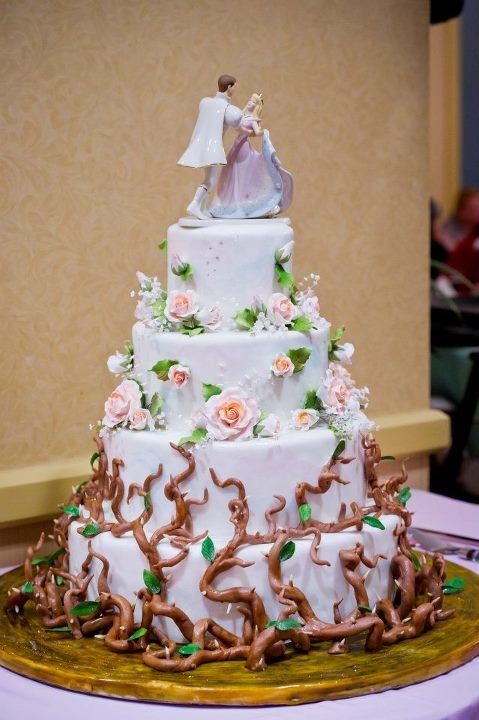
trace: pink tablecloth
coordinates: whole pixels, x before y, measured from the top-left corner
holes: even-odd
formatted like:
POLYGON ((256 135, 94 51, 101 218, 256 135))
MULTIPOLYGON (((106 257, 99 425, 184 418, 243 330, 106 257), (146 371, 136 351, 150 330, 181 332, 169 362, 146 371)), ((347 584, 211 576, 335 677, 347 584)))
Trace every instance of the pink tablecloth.
MULTIPOLYGON (((58 715, 71 720, 100 719, 105 720, 151 720, 155 717, 170 720, 295 720, 300 713, 302 720, 367 720, 467 720, 479 720, 479 657, 469 663, 440 677, 401 689, 355 698, 309 704, 300 707, 223 708, 176 706, 166 705, 162 706, 90 696, 58 689, 30 680, 0 668, 0 718, 28 717, 33 715, 36 720, 49 720, 58 715)), ((450 534, 464 535, 464 512, 475 527, 479 527, 479 506, 465 506, 460 508, 452 501, 416 490, 410 504, 420 522, 418 526, 428 529, 445 530, 450 534)), ((470 563, 453 558, 457 562, 479 573, 479 563, 470 563)))

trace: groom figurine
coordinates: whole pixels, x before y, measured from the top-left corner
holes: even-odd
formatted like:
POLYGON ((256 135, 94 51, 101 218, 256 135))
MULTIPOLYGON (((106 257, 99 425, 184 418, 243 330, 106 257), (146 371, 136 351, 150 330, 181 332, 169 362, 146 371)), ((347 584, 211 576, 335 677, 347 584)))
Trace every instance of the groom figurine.
POLYGON ((204 182, 198 187, 194 197, 186 209, 189 214, 200 219, 212 217, 207 207, 207 197, 217 182, 221 166, 226 164, 226 157, 223 144, 223 137, 228 127, 238 127, 242 116, 242 111, 230 103, 237 83, 236 79, 229 75, 221 75, 218 79, 218 91, 214 97, 203 98, 200 103, 197 121, 188 147, 178 162, 179 165, 198 168, 205 167, 204 182))

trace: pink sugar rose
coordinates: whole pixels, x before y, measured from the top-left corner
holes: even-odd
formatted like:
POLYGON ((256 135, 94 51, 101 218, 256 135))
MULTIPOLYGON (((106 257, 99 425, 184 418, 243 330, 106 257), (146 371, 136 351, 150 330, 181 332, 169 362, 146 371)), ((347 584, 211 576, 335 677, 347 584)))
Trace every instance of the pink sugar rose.
POLYGON ((187 383, 191 376, 189 367, 180 364, 176 364, 171 366, 168 372, 168 378, 172 383, 175 387, 180 388, 187 383))
POLYGON ((326 376, 326 386, 327 390, 325 402, 327 406, 334 407, 341 409, 347 405, 351 392, 355 386, 350 374, 342 364, 333 362, 330 362, 326 376))
POLYGON ((139 408, 141 409, 135 411, 130 417, 130 422, 129 427, 133 430, 144 430, 150 423, 151 419, 151 415, 148 409, 139 408))
POLYGON ((290 358, 286 355, 284 353, 280 352, 275 359, 272 366, 272 370, 273 374, 277 377, 290 377, 294 372, 294 365, 290 358))
POLYGON ((254 426, 259 422, 260 411, 254 399, 248 398, 240 388, 226 388, 218 395, 213 395, 206 403, 204 409, 204 415, 206 419, 206 428, 210 436, 217 440, 234 440, 243 441, 252 436, 254 426))
POLYGON ((273 293, 268 300, 267 311, 267 317, 275 326, 288 325, 299 315, 298 309, 287 296, 281 293, 273 293))
POLYGON ((112 393, 104 404, 105 416, 102 423, 106 426, 112 428, 119 424, 126 424, 126 422, 136 411, 141 409, 141 392, 138 383, 132 380, 124 379, 121 383, 112 393))
POLYGON ((179 323, 194 316, 198 311, 197 295, 193 290, 189 289, 190 290, 176 290, 169 292, 164 313, 168 320, 174 323, 179 323))

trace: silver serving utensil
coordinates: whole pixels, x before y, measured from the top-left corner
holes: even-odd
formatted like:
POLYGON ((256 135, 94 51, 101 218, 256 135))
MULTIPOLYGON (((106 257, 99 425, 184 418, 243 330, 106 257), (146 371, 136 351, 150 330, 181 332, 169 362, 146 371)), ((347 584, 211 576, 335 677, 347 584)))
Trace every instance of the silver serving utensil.
POLYGON ((471 561, 479 562, 479 546, 457 545, 453 542, 444 542, 444 537, 435 535, 434 533, 425 531, 417 528, 409 528, 409 532, 422 549, 431 552, 440 552, 444 554, 457 555, 462 558, 471 561))

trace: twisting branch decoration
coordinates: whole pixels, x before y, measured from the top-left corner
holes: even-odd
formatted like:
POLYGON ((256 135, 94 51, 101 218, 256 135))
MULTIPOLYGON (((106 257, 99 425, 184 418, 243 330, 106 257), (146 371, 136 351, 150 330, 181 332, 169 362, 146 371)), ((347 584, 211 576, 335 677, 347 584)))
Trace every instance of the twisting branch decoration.
POLYGON ((347 485, 339 470, 354 459, 334 455, 321 471, 316 484, 299 482, 294 490, 300 521, 296 527, 280 528, 275 521, 286 505, 286 499, 278 494, 265 512, 266 532, 248 532, 249 508, 244 484, 234 477, 222 481, 211 467, 211 482, 220 489, 235 488, 236 496, 227 503, 234 532, 224 547, 216 551, 210 537, 211 554, 197 590, 209 601, 234 606, 242 617, 242 630, 236 634, 221 626, 213 617, 203 617, 195 621, 168 599, 169 575, 164 571, 186 560, 192 544, 203 540, 208 533, 195 534, 191 508, 208 502, 207 487, 201 499, 189 499, 180 486, 196 472, 193 453, 172 443, 171 448, 187 463, 184 470, 170 477, 164 488, 165 499, 174 506, 171 520, 148 535, 145 528, 153 517, 152 487, 162 478, 162 464, 140 484, 129 484, 126 505, 135 497, 143 498, 143 510, 131 521, 123 516, 125 489, 121 474, 123 460, 112 459, 110 475, 102 440, 98 438, 92 477, 87 483, 74 488, 62 515, 54 520, 53 537, 59 548, 49 556, 38 556, 45 544, 45 533, 27 550, 24 566, 25 584, 10 591, 4 607, 11 621, 24 620, 24 605, 32 600, 45 628, 62 630, 61 636, 77 639, 102 633, 106 647, 115 653, 141 653, 144 664, 161 671, 185 672, 201 664, 229 660, 243 660, 248 670, 263 670, 269 660, 283 656, 289 641, 298 652, 308 652, 312 643, 329 642, 329 654, 348 653, 347 639, 366 633, 365 647, 368 651, 415 637, 433 627, 436 621, 448 619, 455 611, 443 608, 443 589, 446 578, 443 555, 435 553, 430 564, 411 549, 407 534, 412 516, 405 506, 409 492, 405 467, 380 486, 376 468, 382 457, 379 445, 371 435, 361 438, 364 451, 364 475, 371 504, 361 507, 352 501, 349 514, 343 502, 336 521, 326 523, 314 518, 307 497, 327 493, 333 484, 347 485), (342 597, 335 600, 332 610, 333 623, 319 618, 313 602, 292 579, 283 580, 282 563, 295 541, 310 539, 309 558, 320 574, 328 572, 329 561, 321 558, 321 540, 323 533, 337 533, 351 527, 361 532, 365 522, 381 527, 381 515, 396 515, 397 553, 389 564, 395 587, 393 598, 378 598, 372 608, 360 565, 372 571, 385 555, 367 556, 362 541, 338 551, 338 561, 356 606, 343 618, 341 612, 342 597), (145 559, 144 583, 135 594, 141 609, 141 627, 134 626, 134 604, 110 588, 110 564, 93 537, 108 532, 117 539, 130 531, 145 559), (246 585, 218 588, 216 580, 235 567, 246 569, 252 565, 237 555, 241 548, 264 544, 270 589, 279 606, 278 618, 270 619, 257 589, 246 585), (70 570, 68 535, 71 522, 79 522, 78 532, 87 539, 87 553, 77 575, 70 570), (155 618, 170 618, 189 645, 180 648, 156 622, 155 618), (163 557, 159 550, 165 547, 165 540, 177 551, 170 557, 163 557), (91 599, 94 577, 98 597, 91 599))

